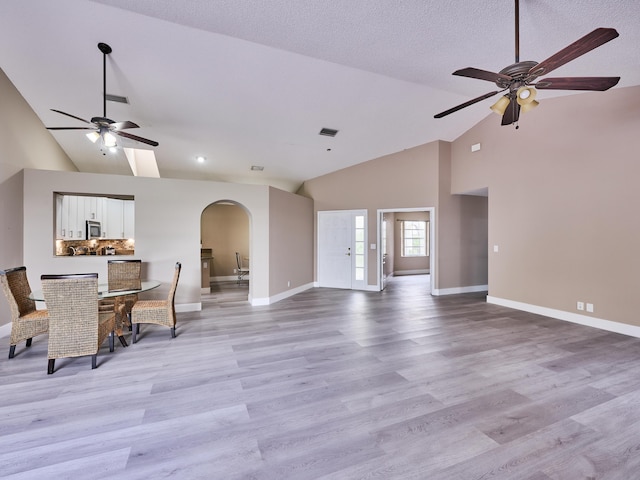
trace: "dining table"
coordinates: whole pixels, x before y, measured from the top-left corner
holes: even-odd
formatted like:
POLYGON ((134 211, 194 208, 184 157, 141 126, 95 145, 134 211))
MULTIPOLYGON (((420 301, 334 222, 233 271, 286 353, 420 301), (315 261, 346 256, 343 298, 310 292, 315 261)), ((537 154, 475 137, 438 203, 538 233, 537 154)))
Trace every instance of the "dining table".
MULTIPOLYGON (((161 282, 156 280, 141 280, 140 288, 132 289, 124 289, 110 290, 107 283, 98 284, 98 295, 100 299, 112 298, 122 296, 140 293, 154 289, 161 285, 161 282)), ((31 300, 38 301, 44 301, 44 295, 42 290, 33 290, 28 296, 31 300)))

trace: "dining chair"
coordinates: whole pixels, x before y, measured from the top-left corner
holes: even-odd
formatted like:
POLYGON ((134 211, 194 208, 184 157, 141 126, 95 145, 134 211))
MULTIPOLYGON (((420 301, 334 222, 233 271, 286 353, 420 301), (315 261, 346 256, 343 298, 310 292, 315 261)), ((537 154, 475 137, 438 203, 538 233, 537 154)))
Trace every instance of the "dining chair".
POLYGON ((33 299, 28 298, 31 290, 26 273, 26 267, 22 266, 5 270, 0 270, 0 280, 10 308, 12 324, 11 326, 9 359, 14 358, 16 345, 21 342, 26 340, 26 347, 30 347, 32 343, 32 338, 41 334, 47 333, 49 328, 49 319, 47 310, 37 310, 33 299))
POLYGON ((247 268, 243 268, 242 264, 242 260, 241 256, 239 252, 235 252, 237 268, 237 275, 238 283, 239 283, 243 280, 245 276, 249 275, 249 269, 247 268))
POLYGON ((114 346, 115 312, 99 312, 98 303, 98 273, 88 273, 86 274, 54 275, 42 275, 41 279, 43 294, 49 313, 48 374, 54 373, 55 359, 92 355, 92 369, 97 367, 97 354, 104 340, 109 336, 109 350, 113 352, 114 346))
MULTIPOLYGON (((141 260, 137 259, 131 260, 107 260, 108 288, 110 292, 137 289, 141 289, 141 260)), ((116 314, 116 331, 123 346, 128 346, 122 335, 124 328, 131 329, 131 309, 133 305, 138 299, 138 294, 130 294, 126 295, 118 296, 100 300, 100 311, 114 310, 116 314)))
POLYGON ((131 311, 132 333, 132 342, 136 344, 141 322, 144 323, 156 324, 166 326, 171 329, 171 338, 175 338, 176 320, 174 300, 181 268, 181 263, 177 262, 175 266, 173 280, 166 300, 140 300, 134 304, 131 311))

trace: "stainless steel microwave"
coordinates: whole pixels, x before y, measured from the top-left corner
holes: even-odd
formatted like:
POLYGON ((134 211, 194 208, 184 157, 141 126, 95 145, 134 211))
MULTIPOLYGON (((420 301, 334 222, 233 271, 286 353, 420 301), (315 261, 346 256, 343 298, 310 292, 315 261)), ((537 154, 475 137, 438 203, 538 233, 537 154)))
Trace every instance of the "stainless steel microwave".
POLYGON ((98 238, 102 238, 101 224, 100 222, 92 221, 86 221, 86 239, 98 238))

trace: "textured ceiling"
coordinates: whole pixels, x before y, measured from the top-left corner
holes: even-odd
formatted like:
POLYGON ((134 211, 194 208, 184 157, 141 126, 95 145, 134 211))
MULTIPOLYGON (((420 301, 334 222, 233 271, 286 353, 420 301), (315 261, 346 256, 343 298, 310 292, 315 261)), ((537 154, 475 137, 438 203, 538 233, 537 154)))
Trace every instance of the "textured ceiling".
MULTIPOLYGON (((109 118, 134 121, 142 127, 132 132, 160 142, 155 151, 161 176, 272 184, 292 191, 304 180, 377 157, 438 139, 452 140, 489 114, 490 99, 436 121, 432 115, 496 88, 487 82, 450 76, 455 69, 471 66, 496 72, 514 61, 514 1, 366 0, 264 0, 258 1, 228 0, 25 0, 0 2, 0 66, 47 126, 78 126, 76 122, 48 110, 54 108, 85 118, 102 114, 101 54, 95 44, 103 41, 114 47, 107 66, 107 92, 129 97, 130 105, 107 104, 109 118), (322 126, 340 130, 335 139, 317 135, 322 126), (264 165, 264 172, 250 172, 250 165, 264 165), (208 157, 204 164, 195 163, 196 154, 208 157)), ((578 0, 570 2, 551 0, 520 0, 520 58, 541 61, 599 26, 616 28, 621 36, 555 71, 554 76, 621 75, 620 87, 640 84, 640 2, 578 0)), ((54 132, 54 136, 81 171, 132 174, 123 153, 104 157, 79 132, 54 132)), ((560 93, 545 91, 537 95, 542 106, 521 119, 521 124, 544 120, 544 99, 560 93)), ((142 146, 129 141, 125 146, 142 146)))

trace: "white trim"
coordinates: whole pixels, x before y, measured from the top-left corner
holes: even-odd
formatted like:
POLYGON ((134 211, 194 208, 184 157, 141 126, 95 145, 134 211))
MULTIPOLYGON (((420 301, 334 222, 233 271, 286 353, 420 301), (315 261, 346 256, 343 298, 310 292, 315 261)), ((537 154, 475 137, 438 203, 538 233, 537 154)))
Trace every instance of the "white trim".
POLYGON ((457 287, 442 289, 435 289, 431 291, 432 295, 437 296, 468 293, 484 292, 488 291, 488 285, 476 285, 474 286, 457 287))
POLYGON ((302 292, 310 289, 315 287, 313 283, 309 283, 304 285, 290 289, 270 297, 258 298, 253 298, 250 302, 252 306, 263 306, 272 304, 285 299, 302 292))
POLYGON ((201 294, 210 294, 211 292, 211 288, 209 287, 202 287, 201 290, 201 294))
POLYGON ((7 324, 0 326, 0 338, 4 338, 5 337, 10 336, 10 334, 12 326, 12 322, 7 323, 7 324))
POLYGON ((429 267, 428 272, 430 275, 430 291, 435 295, 436 262, 434 261, 435 257, 436 243, 436 218, 435 207, 417 207, 415 208, 393 208, 377 209, 376 227, 377 233, 377 246, 378 250, 376 283, 375 286, 377 291, 381 291, 382 287, 382 257, 383 253, 381 247, 381 240, 382 218, 384 213, 405 212, 429 212, 429 267))
POLYGON ((196 303, 182 304, 176 304, 175 307, 175 311, 178 312, 188 312, 201 311, 202 309, 202 305, 201 301, 196 303))
POLYGON ((634 337, 640 338, 640 326, 631 325, 599 318, 589 316, 520 302, 487 295, 486 300, 489 303, 545 316, 595 328, 602 330, 618 333, 634 337))
MULTIPOLYGON (((210 283, 213 283, 227 281, 237 281, 238 279, 237 273, 236 275, 226 276, 218 276, 210 277, 210 283)), ((249 275, 247 275, 243 277, 245 281, 249 279, 249 275)))
POLYGON ((417 275, 428 274, 430 273, 429 269, 417 269, 413 270, 404 270, 394 271, 392 275, 394 276, 413 275, 417 275))

